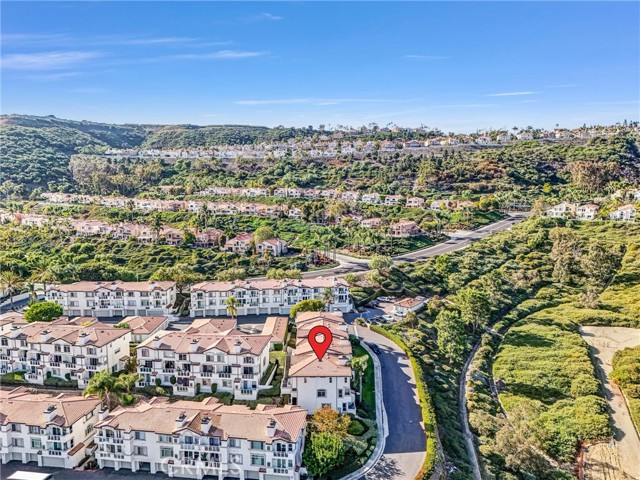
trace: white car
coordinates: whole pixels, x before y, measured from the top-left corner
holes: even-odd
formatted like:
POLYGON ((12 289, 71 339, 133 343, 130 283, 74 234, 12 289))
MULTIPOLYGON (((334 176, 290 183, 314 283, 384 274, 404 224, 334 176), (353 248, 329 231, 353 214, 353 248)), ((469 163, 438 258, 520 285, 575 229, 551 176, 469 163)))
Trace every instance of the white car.
POLYGON ((397 319, 390 315, 387 314, 382 316, 383 320, 387 322, 393 322, 397 319))

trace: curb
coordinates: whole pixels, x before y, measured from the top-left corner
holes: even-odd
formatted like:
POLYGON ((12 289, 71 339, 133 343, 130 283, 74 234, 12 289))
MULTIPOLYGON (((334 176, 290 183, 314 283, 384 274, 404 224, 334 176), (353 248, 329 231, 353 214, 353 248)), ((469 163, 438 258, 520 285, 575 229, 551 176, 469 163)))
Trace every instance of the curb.
MULTIPOLYGON (((374 468, 382 456, 385 446, 386 438, 388 435, 388 423, 384 406, 382 384, 382 377, 380 360, 369 348, 362 340, 361 346, 366 350, 373 360, 375 376, 376 400, 376 405, 377 439, 376 446, 372 454, 364 465, 359 469, 341 478, 340 480, 356 480, 363 477, 374 468)), ((353 325, 357 337, 357 326, 353 325)))

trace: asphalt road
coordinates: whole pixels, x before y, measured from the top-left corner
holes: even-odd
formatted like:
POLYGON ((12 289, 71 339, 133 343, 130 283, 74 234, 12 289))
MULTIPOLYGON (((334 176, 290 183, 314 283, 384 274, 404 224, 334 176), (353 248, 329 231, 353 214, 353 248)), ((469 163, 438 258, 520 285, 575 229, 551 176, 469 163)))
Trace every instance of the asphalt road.
MULTIPOLYGON (((455 236, 445 242, 430 247, 406 254, 394 257, 394 262, 412 262, 426 259, 431 257, 456 251, 464 248, 476 241, 498 232, 509 228, 525 219, 529 213, 522 213, 520 214, 515 214, 505 219, 486 226, 462 236, 455 236)), ((303 273, 303 277, 308 278, 312 278, 332 276, 342 276, 349 273, 355 273, 369 271, 368 260, 351 257, 344 255, 336 255, 336 259, 340 262, 339 266, 333 268, 303 273)))
POLYGON ((379 345, 382 351, 379 355, 382 371, 383 393, 389 431, 387 436, 383 455, 378 463, 366 476, 366 480, 374 480, 413 479, 421 468, 425 453, 426 437, 421 423, 422 419, 418 400, 414 375, 408 358, 402 350, 392 342, 384 337, 363 327, 357 327, 357 334, 367 342, 373 342, 379 345))

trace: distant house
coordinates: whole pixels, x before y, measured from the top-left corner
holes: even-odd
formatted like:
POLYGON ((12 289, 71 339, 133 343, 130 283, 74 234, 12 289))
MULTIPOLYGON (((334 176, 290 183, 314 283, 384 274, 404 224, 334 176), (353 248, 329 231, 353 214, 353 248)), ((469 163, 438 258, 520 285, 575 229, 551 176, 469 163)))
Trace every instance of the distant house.
POLYGON ((450 201, 446 199, 438 199, 440 200, 435 200, 431 201, 430 206, 430 210, 437 211, 435 210, 440 210, 449 209, 450 203, 450 201))
POLYGON ((417 224, 413 221, 401 221, 391 225, 391 235, 397 237, 405 237, 414 236, 422 234, 422 231, 417 224))
POLYGON ((358 200, 360 196, 359 192, 355 191, 346 191, 341 194, 341 199, 345 201, 354 201, 354 202, 358 200))
POLYGON ((424 146, 425 145, 421 142, 416 140, 411 140, 413 141, 404 142, 404 148, 420 148, 424 146))
POLYGON ((384 202, 385 205, 397 205, 401 203, 404 197, 400 195, 389 195, 385 197, 384 202))
POLYGON ((420 208, 424 208, 425 206, 425 200, 419 197, 408 197, 406 201, 406 205, 407 207, 420 208))
POLYGON ((595 217, 600 207, 595 204, 590 203, 584 205, 578 206, 576 210, 576 218, 581 219, 587 220, 591 220, 595 219, 595 217))
POLYGON ((303 213, 301 209, 296 207, 295 207, 288 209, 288 216, 291 218, 302 218, 302 215, 303 213))
POLYGON ((507 143, 511 141, 511 135, 508 133, 499 133, 496 138, 498 142, 503 143, 507 143))
POLYGON ((220 238, 224 233, 223 231, 216 229, 208 229, 201 231, 194 233, 195 237, 195 246, 200 247, 209 247, 217 245, 220 238))
POLYGON ((170 245, 181 245, 184 241, 184 232, 178 229, 168 226, 163 226, 160 233, 160 236, 165 239, 166 243, 170 245))
POLYGON ((375 217, 377 218, 372 218, 364 219, 360 222, 360 226, 367 229, 377 229, 381 227, 382 223, 382 219, 375 217))
POLYGON ((516 135, 519 140, 533 140, 533 133, 529 131, 521 131, 516 135))
POLYGON ((256 253, 260 255, 264 254, 265 252, 270 251, 274 257, 278 257, 288 252, 286 241, 277 238, 265 240, 261 243, 256 244, 256 253))
POLYGON ((624 206, 617 209, 609 215, 609 218, 613 220, 624 221, 634 221, 637 216, 637 210, 634 206, 629 204, 624 206))
POLYGON ((476 144, 481 145, 488 145, 492 143, 492 141, 490 137, 486 136, 481 136, 476 139, 476 144))
POLYGON ((425 304, 426 300, 422 297, 410 298, 412 297, 406 297, 393 303, 393 315, 404 316, 410 312, 414 312, 418 310, 425 304))
POLYGON ((253 238, 253 234, 247 233, 242 233, 230 239, 226 242, 224 247, 225 251, 230 252, 242 254, 246 253, 250 249, 253 238))
POLYGON ((567 216, 576 214, 576 205, 568 202, 562 202, 546 210, 546 216, 553 218, 564 218, 567 216))
POLYGON ((361 196, 361 200, 363 203, 372 204, 376 204, 380 203, 380 194, 376 193, 366 193, 368 194, 364 194, 361 196))

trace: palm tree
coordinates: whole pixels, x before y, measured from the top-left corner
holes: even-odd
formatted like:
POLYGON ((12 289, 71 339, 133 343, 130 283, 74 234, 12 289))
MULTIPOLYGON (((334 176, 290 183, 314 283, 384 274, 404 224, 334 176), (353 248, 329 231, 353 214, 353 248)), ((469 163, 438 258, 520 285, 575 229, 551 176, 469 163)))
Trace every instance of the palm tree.
POLYGON ((8 271, 0 273, 0 290, 5 291, 9 294, 10 300, 10 307, 12 311, 14 309, 13 302, 14 293, 22 289, 24 285, 23 279, 18 275, 11 271, 8 271))
POLYGON ((45 296, 46 298, 47 288, 47 284, 56 280, 56 276, 49 266, 43 262, 39 262, 34 269, 30 279, 33 282, 42 284, 45 296))
POLYGON ((87 387, 83 390, 82 395, 86 397, 87 396, 96 395, 101 399, 105 408, 110 409, 113 405, 115 403, 114 398, 120 398, 121 394, 121 385, 116 382, 116 378, 110 375, 107 369, 95 374, 89 381, 87 387))
POLYGON ((159 239, 160 232, 162 231, 162 220, 161 216, 158 211, 153 215, 152 222, 150 228, 152 233, 154 233, 156 241, 159 239))
POLYGON ((322 300, 325 304, 328 311, 330 307, 330 306, 334 301, 334 297, 332 289, 328 287, 324 289, 322 296, 322 300))
POLYGON ((237 302, 234 296, 230 297, 226 300, 227 311, 232 318, 233 319, 235 319, 237 315, 237 302))
POLYGON ((355 372, 359 380, 359 392, 362 399, 362 385, 363 381, 364 373, 368 365, 368 356, 363 356, 359 357, 352 357, 350 362, 352 370, 355 372))

